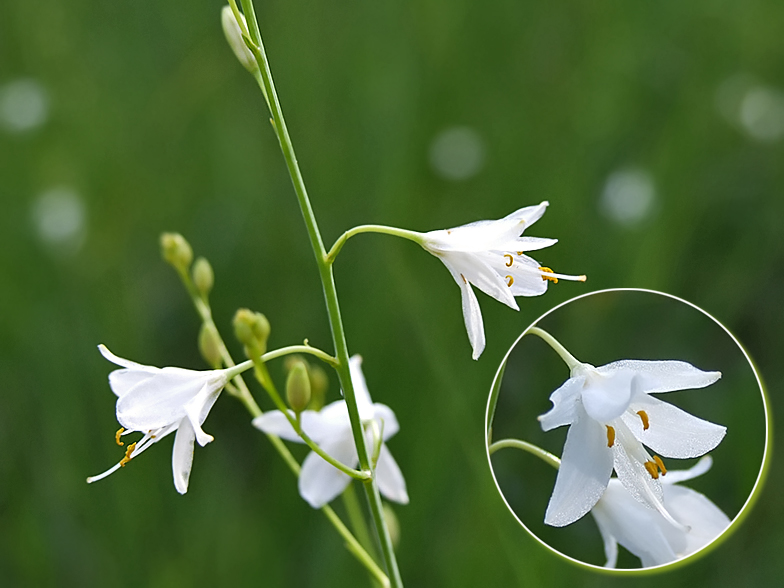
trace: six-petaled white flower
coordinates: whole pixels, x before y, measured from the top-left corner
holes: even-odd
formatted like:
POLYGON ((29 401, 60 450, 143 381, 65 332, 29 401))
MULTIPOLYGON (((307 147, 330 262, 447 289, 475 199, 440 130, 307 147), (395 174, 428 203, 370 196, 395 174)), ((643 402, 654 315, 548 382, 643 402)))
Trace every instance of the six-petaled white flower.
MULTIPOLYGON (((328 454, 349 467, 356 468, 359 462, 345 400, 339 400, 326 406, 320 411, 305 410, 300 414, 301 426, 304 432, 328 454)), ((304 460, 299 478, 299 493, 313 508, 320 508, 342 493, 352 479, 314 452, 310 452, 304 460)), ((350 370, 360 418, 365 428, 366 442, 372 447, 374 436, 371 425, 374 420, 382 434, 382 440, 386 441, 398 431, 399 425, 393 412, 388 406, 372 402, 361 368, 361 357, 356 355, 350 359, 350 370)), ((376 467, 376 479, 379 490, 387 499, 404 504, 409 503, 405 481, 398 465, 382 441, 376 467)), ((252 424, 265 433, 273 434, 290 441, 303 442, 284 414, 279 411, 270 411, 254 419, 252 424)))
POLYGON ((565 526, 577 520, 590 511, 604 493, 614 468, 620 482, 636 500, 659 511, 665 518, 672 519, 662 505, 662 488, 659 476, 667 472, 659 455, 650 456, 643 444, 667 458, 688 458, 701 456, 716 447, 725 435, 727 428, 698 418, 670 404, 654 398, 650 394, 709 386, 721 377, 720 372, 704 372, 686 362, 622 360, 598 368, 578 362, 571 368, 571 377, 549 397, 554 407, 538 418, 544 431, 570 424, 554 489, 546 512, 545 523, 554 526, 565 526))
POLYGON ((473 352, 473 359, 478 359, 485 347, 485 338, 481 311, 472 284, 487 294, 515 310, 519 310, 514 296, 537 296, 546 292, 548 280, 555 282, 559 279, 584 281, 586 276, 569 276, 555 273, 523 253, 548 247, 556 243, 557 239, 551 239, 521 236, 524 229, 536 222, 545 212, 549 202, 545 201, 538 205, 522 208, 499 220, 480 221, 450 229, 432 231, 422 235, 420 245, 443 262, 461 289, 464 320, 473 352))
POLYGON ((606 491, 590 512, 596 521, 603 539, 607 560, 605 567, 616 567, 619 544, 641 559, 643 568, 667 564, 695 553, 716 539, 730 524, 729 518, 703 494, 675 483, 695 478, 711 468, 712 460, 706 455, 691 469, 680 471, 670 471, 662 478, 664 507, 679 525, 674 525, 657 511, 644 505, 634 498, 617 478, 611 478, 606 491))
POLYGON ((101 344, 98 348, 104 357, 122 368, 111 372, 109 376, 110 387, 117 396, 116 411, 117 420, 124 427, 117 432, 117 443, 121 445, 120 436, 139 431, 144 435, 139 441, 128 446, 125 457, 117 464, 102 474, 88 478, 88 483, 97 481, 116 471, 162 438, 176 431, 172 457, 172 465, 175 487, 181 495, 187 491, 193 458, 194 439, 203 447, 214 439, 202 430, 202 425, 214 403, 230 378, 229 370, 196 371, 171 367, 160 368, 142 365, 116 356, 101 344))

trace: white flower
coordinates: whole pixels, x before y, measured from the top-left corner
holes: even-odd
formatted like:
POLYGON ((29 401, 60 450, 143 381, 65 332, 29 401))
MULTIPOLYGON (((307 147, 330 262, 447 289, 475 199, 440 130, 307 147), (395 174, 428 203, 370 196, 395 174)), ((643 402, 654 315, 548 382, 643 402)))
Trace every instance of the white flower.
POLYGON ((581 518, 595 505, 605 491, 614 467, 621 483, 636 500, 658 510, 666 518, 670 517, 662 505, 662 488, 659 478, 666 470, 660 456, 649 456, 643 444, 665 457, 682 459, 701 456, 716 447, 726 433, 726 428, 698 418, 649 394, 706 387, 721 378, 720 372, 704 372, 685 362, 622 360, 598 368, 577 362, 571 370, 571 377, 549 397, 554 408, 538 418, 544 431, 570 424, 555 485, 546 513, 545 523, 554 526, 565 526, 581 518))
MULTIPOLYGON (((349 467, 356 468, 359 462, 345 400, 339 400, 328 405, 318 412, 309 410, 304 411, 300 414, 302 430, 328 454, 349 467)), ((352 479, 314 452, 310 452, 303 463, 299 479, 299 493, 314 508, 320 508, 342 493, 352 479)), ((350 359, 350 370, 360 418, 364 426, 375 420, 385 442, 398 431, 399 426, 393 411, 384 404, 372 403, 361 367, 361 357, 356 355, 350 359)), ((409 503, 405 481, 399 467, 386 446, 382 443, 376 469, 376 480, 380 491, 387 499, 404 504, 409 503)), ((265 433, 273 434, 290 441, 303 442, 281 411, 270 411, 254 419, 253 424, 265 433)), ((372 447, 373 437, 371 427, 366 427, 365 435, 368 446, 372 447)))
POLYGON ((450 229, 432 231, 421 235, 421 245, 444 263, 461 289, 464 319, 473 352, 473 359, 478 359, 485 347, 485 339, 481 312, 472 284, 490 296, 514 309, 519 310, 514 296, 537 296, 546 292, 548 280, 555 282, 560 279, 584 281, 586 276, 568 276, 554 273, 523 253, 552 246, 558 240, 532 237, 521 237, 523 230, 538 220, 544 213, 549 203, 545 201, 536 206, 524 207, 499 220, 481 221, 450 229))
POLYGON ((710 469, 712 461, 707 455, 690 469, 682 471, 670 471, 663 479, 663 502, 666 509, 680 526, 675 526, 658 512, 640 503, 626 490, 618 479, 612 477, 604 494, 591 511, 596 521, 603 538, 607 560, 605 567, 616 567, 619 543, 640 559, 643 567, 650 567, 670 563, 696 552, 717 538, 730 524, 729 518, 704 495, 675 483, 697 477, 710 469))
POLYGON ((214 439, 200 428, 229 378, 228 370, 197 371, 171 367, 160 368, 142 365, 113 355, 104 345, 98 345, 103 357, 123 368, 111 372, 109 376, 110 387, 118 397, 116 408, 117 421, 124 427, 117 432, 117 444, 123 444, 120 440, 121 435, 137 432, 144 433, 139 441, 128 446, 125 457, 117 464, 102 474, 88 478, 88 483, 97 481, 116 471, 155 443, 171 433, 177 431, 174 442, 172 464, 175 487, 181 495, 187 491, 193 457, 194 439, 203 447, 214 439))

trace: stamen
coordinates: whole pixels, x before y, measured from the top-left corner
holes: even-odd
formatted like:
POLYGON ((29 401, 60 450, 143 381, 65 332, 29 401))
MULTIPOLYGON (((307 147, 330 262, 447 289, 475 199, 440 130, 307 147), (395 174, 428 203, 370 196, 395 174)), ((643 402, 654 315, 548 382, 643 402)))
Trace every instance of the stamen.
MULTIPOLYGON (((551 281, 554 283, 558 283, 558 279, 554 277, 545 275, 542 275, 542 279, 545 281, 551 281)), ((538 267, 539 271, 546 273, 555 273, 553 270, 547 267, 538 267)))
POLYGON ((508 254, 505 254, 504 257, 507 258, 508 258, 508 262, 505 264, 507 267, 511 267, 512 266, 514 261, 512 255, 508 254))
POLYGON ((118 446, 124 446, 124 442, 121 441, 120 438, 122 434, 125 430, 123 427, 119 427, 121 428, 116 432, 115 437, 116 442, 118 446))
POLYGON ((516 255, 522 256, 524 255, 524 251, 520 251, 516 252, 518 254, 516 255))
POLYGON ((615 439, 615 430, 612 426, 606 425, 607 433, 608 447, 612 447, 614 445, 615 439))
POLYGON ((663 461, 659 456, 655 455, 654 454, 653 459, 656 464, 661 472, 662 475, 666 475, 667 471, 666 467, 664 465, 663 461))
POLYGON ((510 275, 508 275, 504 277, 508 280, 507 283, 508 287, 510 287, 512 286, 514 282, 514 278, 510 275))
POLYGON ((644 410, 641 410, 636 413, 641 418, 643 425, 643 429, 646 430, 649 428, 649 418, 647 414, 644 410))
POLYGON ((659 475, 658 469, 656 463, 652 461, 647 461, 643 464, 646 469, 653 479, 658 479, 659 475))
POLYGON ((460 274, 460 275, 464 282, 465 283, 467 284, 468 283, 464 275, 462 274, 460 274))
POLYGON ((132 458, 131 454, 132 454, 136 446, 136 441, 135 443, 130 444, 127 449, 124 457, 119 463, 120 467, 124 467, 132 458))

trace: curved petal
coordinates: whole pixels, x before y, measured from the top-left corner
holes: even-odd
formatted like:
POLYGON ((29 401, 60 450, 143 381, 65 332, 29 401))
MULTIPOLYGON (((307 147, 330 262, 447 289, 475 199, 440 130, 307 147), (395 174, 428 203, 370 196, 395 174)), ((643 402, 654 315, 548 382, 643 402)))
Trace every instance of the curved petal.
POLYGON ((597 368, 597 372, 608 375, 618 371, 629 370, 641 376, 640 385, 640 391, 647 393, 657 393, 706 387, 721 378, 721 372, 707 372, 700 370, 687 362, 671 360, 654 361, 634 360, 621 360, 597 368))
MULTIPOLYGON (((351 478, 327 462, 314 452, 310 452, 303 462, 298 484, 300 495, 314 508, 320 508, 338 496, 350 482, 351 478)), ((358 458, 351 434, 331 440, 321 445, 324 451, 339 461, 350 467, 356 467, 358 458)))
POLYGON ((622 418, 637 439, 650 448, 665 457, 682 459, 701 456, 715 448, 723 440, 727 428, 696 417, 678 408, 671 404, 645 394, 635 394, 629 407, 630 411, 623 414, 622 418), (637 414, 638 410, 647 413, 648 428, 644 430, 642 421, 637 414))
POLYGON ((514 220, 523 221, 526 228, 531 225, 541 218, 549 205, 549 201, 542 201, 540 204, 521 208, 503 218, 503 220, 514 220))
POLYGON ((550 395, 550 400, 553 405, 550 411, 537 417, 544 432, 561 426, 573 423, 577 417, 577 405, 585 380, 585 376, 578 376, 569 379, 550 395))
POLYGON ((389 451, 385 444, 382 444, 376 469, 376 477, 380 493, 389 500, 403 504, 408 504, 409 499, 404 478, 398 465, 389 451))
POLYGON ((125 368, 112 371, 109 375, 109 381, 110 387, 115 395, 119 398, 125 395, 138 385, 142 385, 152 379, 160 370, 156 368, 143 367, 128 369, 125 368))
POLYGON ((548 505, 545 517, 545 524, 560 527, 570 524, 585 515, 598 501, 606 489, 613 467, 613 458, 611 450, 607 446, 606 428, 589 418, 582 408, 577 408, 577 419, 569 428, 554 489, 548 505))
MULTIPOLYGON (((600 500, 591 511, 601 535, 603 541, 606 560, 604 567, 609 568, 615 568, 617 564, 618 550, 618 544, 613 533, 612 525, 607 520, 600 507, 602 500, 600 500)), ((606 490, 603 496, 607 494, 606 490)))
POLYGON ((103 357, 113 363, 122 367, 130 369, 152 369, 156 370, 159 368, 151 368, 151 366, 146 366, 120 357, 113 354, 104 344, 99 344, 98 348, 103 357))
POLYGON ((707 455, 702 457, 699 461, 690 468, 685 470, 669 470, 666 476, 662 477, 662 482, 665 487, 669 484, 673 484, 699 477, 711 469, 712 465, 712 460, 711 456, 707 455))
POLYGON ((483 351, 485 346, 485 338, 481 311, 476 297, 470 285, 464 276, 455 272, 452 266, 442 259, 444 263, 461 289, 463 314, 469 340, 473 350, 472 356, 474 360, 478 359, 483 351))
POLYGON ((399 425, 394 412, 388 406, 378 403, 373 404, 374 418, 378 421, 380 426, 383 426, 383 440, 386 441, 396 434, 399 430, 399 425))
POLYGON ((622 421, 616 419, 613 423, 615 430, 615 442, 612 447, 614 466, 619 481, 634 499, 664 514, 664 508, 662 502, 662 488, 660 480, 653 478, 642 464, 652 459, 622 421))
POLYGON ((586 373, 586 383, 582 393, 583 406, 590 417, 602 423, 608 423, 620 416, 628 409, 632 396, 632 380, 637 377, 634 373, 626 370, 620 370, 607 375, 602 374, 593 369, 589 369, 586 373))
POLYGON ((668 524, 656 511, 648 508, 637 501, 629 494, 617 479, 611 479, 605 493, 592 511, 603 537, 606 532, 631 553, 640 558, 644 567, 664 564, 676 560, 677 556, 657 521, 668 524))
POLYGON ((718 507, 702 494, 686 487, 678 486, 665 486, 664 491, 664 499, 668 509, 677 520, 691 529, 685 534, 685 542, 676 555, 683 557, 693 553, 710 543, 725 531, 730 524, 730 519, 718 507))
POLYGON ((353 355, 349 360, 349 367, 351 380, 354 392, 360 420, 364 422, 373 418, 372 402, 363 372, 361 366, 363 358, 359 355, 353 355))
POLYGON ((205 386, 213 386, 220 390, 226 382, 221 372, 217 377, 215 372, 198 372, 176 368, 163 368, 153 377, 138 384, 118 399, 116 409, 118 421, 127 429, 144 431, 163 427, 185 417, 185 406, 199 394, 205 386))
POLYGON ((175 437, 172 455, 172 466, 174 482, 176 490, 181 494, 186 494, 188 487, 189 479, 192 467, 194 449, 195 433, 188 419, 184 418, 180 423, 175 437))
POLYGON ((485 262, 483 258, 486 254, 482 251, 478 254, 459 252, 452 252, 441 257, 442 261, 452 274, 454 279, 460 284, 460 282, 467 281, 474 285, 486 294, 515 310, 519 309, 507 283, 496 271, 485 262))

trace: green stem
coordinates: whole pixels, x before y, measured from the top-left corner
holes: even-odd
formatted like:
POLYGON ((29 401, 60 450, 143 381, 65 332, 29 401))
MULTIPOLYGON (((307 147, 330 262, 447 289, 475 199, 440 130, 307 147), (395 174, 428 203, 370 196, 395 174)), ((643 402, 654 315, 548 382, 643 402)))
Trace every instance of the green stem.
POLYGON ((422 234, 417 232, 391 227, 380 225, 362 225, 353 228, 343 233, 333 245, 326 257, 327 263, 332 264, 345 243, 350 238, 355 235, 362 233, 380 233, 404 238, 415 242, 421 245, 422 241, 422 234))
POLYGON ((504 448, 513 448, 525 451, 538 457, 558 470, 561 460, 553 454, 537 446, 527 442, 515 439, 505 439, 492 443, 488 448, 489 455, 493 455, 497 451, 504 448))
POLYGON ((584 364, 575 358, 551 335, 545 331, 537 327, 531 327, 526 334, 532 334, 537 336, 544 340, 561 358, 566 363, 570 370, 572 370, 584 364))
POLYGON ((283 413, 294 430, 311 450, 315 452, 326 461, 342 472, 357 480, 363 481, 368 479, 371 475, 370 470, 362 471, 358 471, 347 466, 327 453, 307 435, 301 427, 299 419, 291 414, 290 410, 286 405, 276 388, 263 361, 258 360, 254 360, 255 373, 259 382, 265 389, 281 413, 283 413))
POLYGON ((488 445, 492 443, 493 424, 498 398, 506 367, 506 360, 504 360, 496 374, 488 403, 487 428, 487 441, 488 445))
MULTIPOLYGON (((331 264, 326 260, 326 253, 285 122, 260 34, 252 0, 240 0, 247 20, 253 46, 249 47, 258 62, 276 132, 301 210, 316 260, 325 295, 327 310, 338 362, 336 369, 346 402, 361 470, 370 470, 370 462, 349 369, 349 357, 331 264)), ((388 529, 384 517, 380 494, 374 474, 363 483, 379 538, 391 585, 396 588, 403 586, 388 529)))

